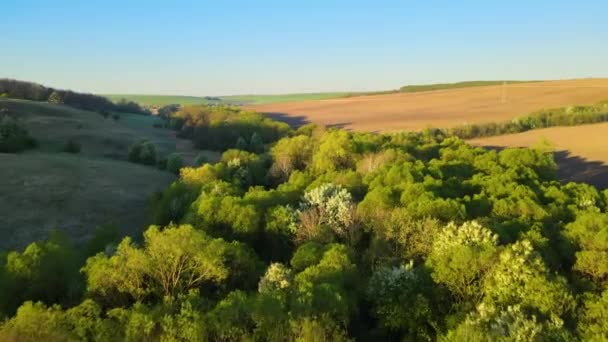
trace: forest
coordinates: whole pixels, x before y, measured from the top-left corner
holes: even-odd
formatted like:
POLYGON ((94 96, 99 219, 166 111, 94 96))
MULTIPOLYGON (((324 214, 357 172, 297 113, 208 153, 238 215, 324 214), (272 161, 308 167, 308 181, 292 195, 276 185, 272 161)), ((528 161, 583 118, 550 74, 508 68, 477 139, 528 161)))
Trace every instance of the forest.
POLYGON ((221 106, 164 107, 165 125, 201 148, 223 150, 221 161, 181 168, 178 180, 149 199, 149 228, 140 236, 120 236, 112 226, 98 228, 91 241, 77 243, 59 234, 0 256, 0 341, 343 341, 353 340, 458 341, 538 341, 605 340, 608 336, 608 190, 600 191, 591 185, 559 182, 550 148, 489 150, 473 147, 451 133, 431 128, 419 133, 374 134, 328 129, 310 124, 295 129, 252 112, 221 106))

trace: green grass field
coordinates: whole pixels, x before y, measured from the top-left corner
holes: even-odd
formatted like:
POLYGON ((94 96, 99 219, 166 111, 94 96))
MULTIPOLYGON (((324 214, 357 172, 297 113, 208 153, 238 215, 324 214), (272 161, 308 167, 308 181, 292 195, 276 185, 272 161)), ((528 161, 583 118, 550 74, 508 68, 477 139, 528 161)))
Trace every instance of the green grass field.
MULTIPOLYGON (((173 131, 152 127, 159 117, 120 113, 120 119, 105 118, 98 113, 80 110, 65 106, 21 100, 0 99, 0 108, 7 109, 11 115, 19 117, 39 144, 39 148, 19 154, 0 154, 0 231, 0 250, 10 248, 20 248, 33 241, 46 238, 51 230, 56 229, 77 240, 87 238, 99 225, 114 224, 126 234, 134 233, 144 228, 146 223, 146 200, 153 192, 165 189, 176 176, 153 167, 130 163, 126 160, 129 146, 133 143, 146 138, 157 146, 160 156, 175 152, 181 153, 188 164, 201 152, 193 149, 190 141, 176 138, 173 131), (61 152, 68 139, 76 140, 82 146, 79 155, 61 152)), ((211 162, 219 158, 219 154, 211 151, 202 151, 211 162)))
POLYGON ((189 96, 158 95, 129 94, 108 94, 102 95, 113 101, 118 101, 124 98, 124 99, 136 102, 142 105, 149 106, 161 106, 171 104, 189 105, 209 103, 214 101, 209 101, 203 97, 189 96))
POLYGON ((332 92, 330 93, 291 94, 267 95, 239 95, 223 96, 219 97, 220 101, 210 100, 204 97, 184 96, 160 95, 143 95, 115 94, 103 95, 114 101, 117 101, 123 98, 147 106, 160 106, 170 104, 190 105, 201 104, 218 104, 235 105, 258 104, 262 104, 297 101, 314 100, 337 98, 354 95, 352 93, 344 92, 332 92))

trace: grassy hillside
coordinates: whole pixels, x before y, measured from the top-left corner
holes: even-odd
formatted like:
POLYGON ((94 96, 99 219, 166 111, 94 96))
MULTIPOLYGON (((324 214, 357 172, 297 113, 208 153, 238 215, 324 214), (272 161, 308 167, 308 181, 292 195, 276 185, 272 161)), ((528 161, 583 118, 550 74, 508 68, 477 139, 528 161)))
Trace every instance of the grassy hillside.
POLYGON ((154 128, 153 124, 160 121, 158 117, 135 114, 119 113, 116 121, 111 117, 105 118, 98 113, 76 109, 70 107, 42 102, 34 102, 23 100, 0 99, 0 108, 5 108, 21 119, 34 137, 39 141, 41 150, 47 152, 59 152, 67 141, 71 139, 76 141, 82 145, 82 154, 89 156, 125 159, 128 148, 131 144, 142 139, 150 140, 158 146, 161 153, 167 154, 175 151, 175 143, 169 132, 154 128))
POLYGON ((521 81, 505 80, 503 81, 469 81, 450 83, 427 84, 425 85, 410 85, 404 86, 399 89, 400 92, 417 92, 452 89, 463 88, 486 86, 501 85, 504 83, 509 84, 515 84, 533 82, 537 81, 521 81))
POLYGON ((176 139, 172 131, 152 127, 158 117, 121 113, 116 121, 111 117, 105 118, 97 113, 49 103, 20 100, 0 99, 0 108, 5 109, 12 115, 19 117, 39 144, 39 149, 19 154, 0 154, 0 192, 3 198, 0 207, 0 249, 19 247, 36 240, 45 238, 51 229, 58 229, 77 239, 84 238, 100 225, 115 223, 125 234, 140 229, 145 225, 145 203, 150 194, 167 186, 175 177, 168 172, 131 163, 126 160, 129 147, 132 143, 145 139, 152 141, 161 155, 180 151, 190 161, 196 154, 188 141, 176 139), (78 155, 61 152, 68 140, 73 140, 81 144, 81 151, 78 155))
POLYGON ((3 198, 0 208, 0 250, 10 248, 21 248, 34 241, 46 238, 51 230, 56 229, 77 240, 86 239, 100 225, 111 224, 116 225, 123 234, 131 234, 140 230, 146 225, 145 207, 149 195, 166 187, 175 178, 172 174, 156 169, 122 161, 62 153, 29 152, 22 154, 0 154, 0 176, 3 180, 0 184, 0 192, 3 198))

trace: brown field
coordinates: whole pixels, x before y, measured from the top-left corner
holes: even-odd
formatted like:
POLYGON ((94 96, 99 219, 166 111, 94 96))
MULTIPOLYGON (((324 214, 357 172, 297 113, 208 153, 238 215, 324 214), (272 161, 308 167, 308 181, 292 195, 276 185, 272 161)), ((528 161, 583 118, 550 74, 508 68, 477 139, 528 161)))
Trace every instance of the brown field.
POLYGON ((557 127, 535 130, 522 133, 484 138, 471 140, 470 143, 480 146, 499 147, 533 147, 543 140, 549 141, 556 151, 556 160, 560 168, 559 172, 562 179, 594 184, 600 188, 608 188, 608 123, 597 124, 569 127, 557 127))
POLYGON ((444 128, 474 123, 504 121, 542 109, 575 105, 591 104, 608 99, 608 79, 580 79, 576 80, 552 81, 516 84, 500 86, 475 87, 412 93, 401 93, 320 100, 315 100, 259 105, 251 105, 246 108, 270 114, 274 118, 296 125, 309 122, 361 131, 378 131, 419 130, 430 127, 439 127, 444 128))

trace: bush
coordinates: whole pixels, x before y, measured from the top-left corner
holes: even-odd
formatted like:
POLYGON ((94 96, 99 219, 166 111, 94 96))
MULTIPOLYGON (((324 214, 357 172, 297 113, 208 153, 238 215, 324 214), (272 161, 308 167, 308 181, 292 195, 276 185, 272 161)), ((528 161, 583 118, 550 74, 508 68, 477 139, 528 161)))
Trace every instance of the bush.
POLYGON ((81 145, 76 141, 72 139, 69 139, 66 143, 63 148, 63 152, 78 154, 81 150, 81 145))
POLYGON ((167 171, 169 171, 177 175, 180 171, 183 165, 183 161, 180 155, 176 153, 171 153, 167 158, 166 167, 167 171))
POLYGON ((201 166, 204 164, 209 162, 208 158, 207 157, 204 153, 199 153, 195 159, 194 164, 195 162, 195 166, 201 166))
POLYGON ((156 154, 156 147, 150 142, 145 140, 134 144, 129 148, 128 156, 128 160, 132 162, 147 165, 154 165, 157 163, 156 154))
POLYGON ((5 153, 14 153, 23 151, 27 149, 34 148, 38 145, 36 142, 29 134, 26 128, 18 121, 7 117, 0 116, 0 152, 5 153))

